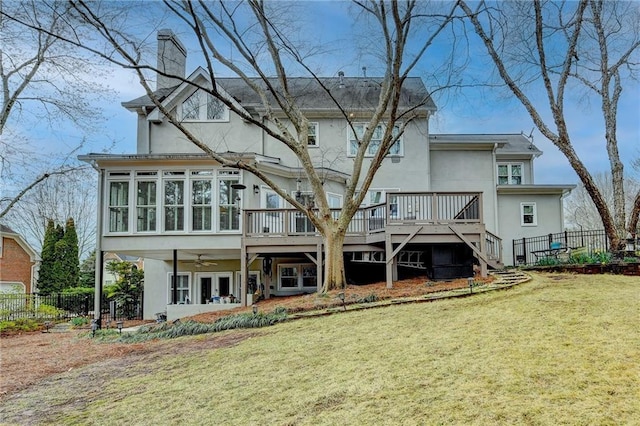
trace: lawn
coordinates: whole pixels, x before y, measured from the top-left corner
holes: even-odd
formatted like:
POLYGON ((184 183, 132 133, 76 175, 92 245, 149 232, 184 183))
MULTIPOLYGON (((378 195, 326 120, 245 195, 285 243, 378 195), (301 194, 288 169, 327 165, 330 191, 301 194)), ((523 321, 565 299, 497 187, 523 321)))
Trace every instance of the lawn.
MULTIPOLYGON (((126 371, 114 372, 87 401, 82 399, 82 381, 92 376, 86 371, 69 372, 66 377, 28 391, 0 406, 0 413, 10 416, 38 401, 62 408, 45 423, 68 424, 261 424, 291 425, 384 424, 632 424, 640 418, 640 307, 640 283, 636 277, 606 275, 585 275, 535 274, 533 280, 509 290, 484 293, 467 298, 388 307, 295 321, 256 331, 248 338, 227 347, 176 352, 130 364, 126 371)), ((215 338, 207 335, 176 339, 176 347, 215 338)), ((221 334, 230 336, 247 331, 232 331, 221 334)))

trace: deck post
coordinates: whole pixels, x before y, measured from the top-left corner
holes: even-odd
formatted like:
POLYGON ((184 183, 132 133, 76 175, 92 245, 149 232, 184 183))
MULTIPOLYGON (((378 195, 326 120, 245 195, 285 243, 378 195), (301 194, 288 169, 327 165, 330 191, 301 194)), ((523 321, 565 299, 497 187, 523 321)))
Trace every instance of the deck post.
POLYGON ((248 273, 247 250, 243 241, 241 244, 241 296, 241 302, 242 306, 247 306, 247 291, 248 273))
MULTIPOLYGON (((393 246, 391 238, 391 234, 385 232, 385 248, 386 270, 386 287, 390 289, 393 288, 394 264, 393 257, 393 246)), ((397 273, 397 267, 396 269, 396 275, 397 273)))
POLYGON ((321 293, 323 286, 323 262, 322 241, 317 244, 316 256, 317 274, 317 291, 321 293))

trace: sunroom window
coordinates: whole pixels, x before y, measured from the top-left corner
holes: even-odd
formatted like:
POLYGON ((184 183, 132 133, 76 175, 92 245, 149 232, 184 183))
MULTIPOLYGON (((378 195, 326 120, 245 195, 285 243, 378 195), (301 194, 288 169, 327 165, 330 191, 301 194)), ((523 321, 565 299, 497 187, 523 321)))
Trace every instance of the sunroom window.
POLYGON ((129 196, 129 182, 109 182, 109 232, 128 232, 129 196))
POLYGON ((212 181, 210 180, 196 180, 192 181, 192 227, 194 231, 208 230, 212 230, 212 181))
POLYGON ((239 226, 240 212, 239 207, 240 197, 240 193, 238 189, 232 187, 232 185, 238 183, 237 178, 230 178, 220 178, 218 181, 218 201, 219 227, 220 231, 226 231, 239 230, 239 226))
POLYGON ((143 232, 156 230, 156 181, 137 181, 137 188, 136 210, 137 218, 137 231, 143 232))
POLYGON ((184 230, 184 180, 164 180, 164 216, 165 231, 180 231, 184 230))

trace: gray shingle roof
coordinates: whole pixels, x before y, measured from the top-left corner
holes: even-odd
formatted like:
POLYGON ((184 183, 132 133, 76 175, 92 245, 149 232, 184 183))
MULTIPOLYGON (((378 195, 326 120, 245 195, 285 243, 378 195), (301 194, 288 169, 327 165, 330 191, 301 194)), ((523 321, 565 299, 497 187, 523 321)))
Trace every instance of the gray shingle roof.
MULTIPOLYGON (((289 90, 296 99, 297 104, 304 110, 336 110, 336 100, 345 111, 355 109, 360 110, 372 109, 377 105, 380 91, 381 78, 349 77, 321 78, 320 83, 312 78, 297 77, 288 79, 289 90)), ((418 105, 420 110, 435 110, 436 106, 420 78, 410 77, 405 80, 401 94, 400 108, 412 108, 418 105)), ((218 78, 217 83, 245 108, 262 109, 262 104, 258 95, 240 78, 218 78)), ((138 108, 144 106, 154 106, 147 95, 121 104, 127 108, 138 108)), ((157 92, 161 100, 167 97, 175 88, 161 90, 157 92)), ((267 84, 260 79, 256 78, 255 83, 264 88, 267 84)), ((271 79, 272 85, 279 87, 277 80, 271 79)), ((276 105, 272 96, 271 99, 272 105, 276 105)))

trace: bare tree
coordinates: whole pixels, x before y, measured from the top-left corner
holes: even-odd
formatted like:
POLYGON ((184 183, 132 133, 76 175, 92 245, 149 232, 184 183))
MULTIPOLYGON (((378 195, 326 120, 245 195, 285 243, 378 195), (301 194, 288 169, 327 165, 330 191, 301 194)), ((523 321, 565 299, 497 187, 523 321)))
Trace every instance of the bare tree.
MULTIPOLYGON (((602 220, 589 194, 581 183, 568 197, 564 203, 567 226, 574 229, 578 228, 591 230, 602 229, 602 220)), ((611 208, 614 198, 612 180, 610 173, 596 173, 592 175, 595 183, 604 198, 607 205, 611 208)), ((633 194, 640 192, 640 182, 627 176, 625 180, 627 215, 631 217, 634 204, 635 203, 633 194)))
POLYGON ((346 186, 343 206, 338 215, 332 214, 323 186, 323 177, 317 169, 307 148, 309 121, 297 99, 290 80, 290 73, 311 77, 333 103, 356 135, 348 109, 331 91, 325 80, 316 73, 308 58, 313 51, 296 42, 286 31, 294 21, 283 12, 282 5, 253 0, 242 2, 194 2, 165 0, 164 4, 168 11, 184 23, 198 43, 210 82, 202 85, 159 69, 145 61, 140 44, 102 17, 100 5, 80 0, 70 2, 76 10, 110 46, 108 50, 98 48, 79 38, 65 37, 66 42, 88 50, 123 67, 135 70, 146 93, 161 113, 192 143, 224 166, 246 170, 262 180, 293 206, 307 215, 323 237, 326 257, 323 290, 344 286, 343 244, 348 225, 362 202, 375 174, 390 149, 402 135, 406 127, 431 100, 428 94, 421 99, 413 99, 411 105, 402 104, 403 83, 434 41, 451 22, 455 8, 447 4, 444 13, 424 13, 430 6, 442 8, 443 4, 429 5, 410 0, 404 2, 356 1, 360 19, 367 18, 371 26, 369 34, 381 42, 375 46, 382 76, 377 82, 380 97, 371 105, 359 105, 368 111, 369 126, 357 142, 357 153, 354 159, 351 177, 346 186), (149 70, 160 76, 189 84, 214 96, 247 122, 259 127, 272 138, 285 146, 296 156, 315 196, 313 208, 296 199, 253 164, 238 158, 228 158, 217 153, 164 107, 148 80, 149 70), (242 80, 262 101, 265 117, 259 118, 251 115, 236 102, 225 95, 216 83, 218 76, 214 63, 242 80), (365 159, 378 124, 385 129, 379 148, 373 158, 365 159), (420 34, 420 40, 410 42, 415 33, 414 28, 430 28, 430 34, 420 34), (226 54, 231 45, 233 54, 226 54))
MULTIPOLYGON (((495 65, 500 78, 529 114, 538 130, 565 155, 595 205, 612 247, 617 250, 629 231, 634 233, 637 226, 631 221, 627 224, 625 207, 624 168, 618 150, 618 136, 616 130, 619 103, 624 87, 637 78, 640 36, 637 30, 639 15, 638 4, 633 2, 607 2, 599 0, 581 0, 576 2, 522 1, 491 3, 483 1, 474 4, 475 9, 462 0, 458 3, 485 46, 490 57, 495 65), (567 119, 566 98, 585 90, 597 100, 602 111, 604 143, 609 160, 614 202, 609 205, 590 172, 574 149, 580 143, 574 128, 570 129, 567 119)), ((640 199, 640 193, 635 198, 634 211, 638 211, 640 199)))
POLYGON ((82 169, 73 172, 51 176, 25 195, 23 200, 5 216, 5 220, 15 230, 25 237, 36 250, 40 251, 44 238, 46 224, 49 219, 60 225, 64 225, 68 218, 73 218, 78 239, 79 258, 84 258, 95 248, 96 228, 96 211, 97 201, 95 175, 90 169, 82 169))
POLYGON ((0 200, 0 218, 4 217, 26 194, 50 177, 75 171, 80 167, 74 157, 82 142, 67 144, 69 148, 63 152, 50 150, 45 141, 38 141, 29 134, 29 128, 38 127, 47 131, 49 137, 55 138, 55 133, 68 123, 87 134, 97 130, 102 120, 101 111, 91 106, 94 99, 107 98, 111 93, 101 82, 101 78, 105 73, 95 61, 91 62, 85 52, 73 52, 57 36, 83 32, 81 21, 73 19, 72 8, 68 3, 56 1, 33 1, 5 1, 0 4, 0 32, 2 40, 0 47, 0 80, 2 96, 0 103, 0 132, 3 136, 0 140, 0 177, 4 183, 2 196, 0 200), (36 27, 47 31, 37 31, 36 27))

